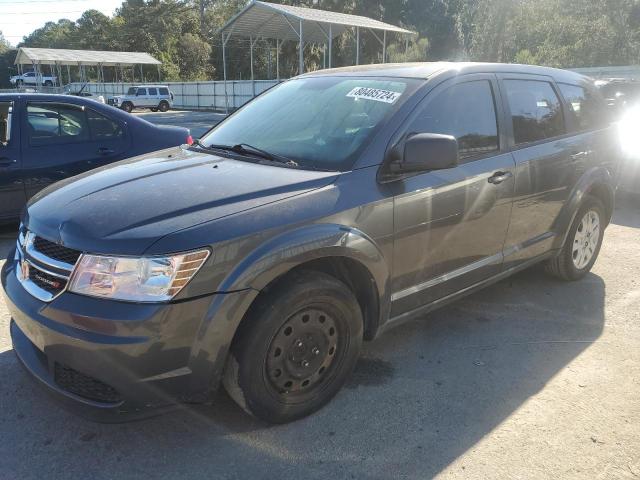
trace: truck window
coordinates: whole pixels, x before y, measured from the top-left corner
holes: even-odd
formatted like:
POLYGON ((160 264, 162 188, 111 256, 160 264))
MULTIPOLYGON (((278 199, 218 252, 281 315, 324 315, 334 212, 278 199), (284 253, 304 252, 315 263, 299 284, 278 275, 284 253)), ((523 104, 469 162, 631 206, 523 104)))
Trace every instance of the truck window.
POLYGON ((152 96, 156 96, 157 94, 157 89, 155 88, 149 88, 148 91, 148 95, 152 96))
POLYGON ((12 104, 11 102, 0 102, 0 145, 5 146, 9 143, 11 135, 12 104))
POLYGON ((510 109, 513 127, 514 140, 516 145, 525 144, 555 137, 566 133, 562 111, 561 104, 550 83, 536 80, 508 80, 504 82, 510 109))
POLYGON ((166 96, 170 95, 169 94, 168 88, 160 88, 159 91, 160 95, 166 96))
POLYGON ((409 129, 409 133, 435 133, 452 135, 458 140, 460 161, 470 161, 475 157, 499 150, 498 131, 494 98, 490 82, 485 80, 462 83, 452 86, 441 93, 426 105, 424 109, 414 121, 409 129))
POLYGON ((27 120, 29 128, 28 136, 30 144, 36 146, 41 145, 64 144, 89 140, 89 131, 85 111, 82 109, 67 105, 62 104, 44 103, 29 103, 27 107, 27 120))
POLYGON ((136 96, 145 96, 147 95, 147 91, 146 88, 138 88, 136 92, 136 96))
POLYGON ((569 105, 569 109, 575 120, 579 131, 584 131, 606 126, 607 112, 603 101, 599 96, 583 87, 569 84, 559 83, 558 85, 563 96, 569 105))
POLYGON ((123 137, 123 128, 117 123, 95 111, 87 108, 87 117, 92 139, 96 140, 107 139, 113 139, 123 137))

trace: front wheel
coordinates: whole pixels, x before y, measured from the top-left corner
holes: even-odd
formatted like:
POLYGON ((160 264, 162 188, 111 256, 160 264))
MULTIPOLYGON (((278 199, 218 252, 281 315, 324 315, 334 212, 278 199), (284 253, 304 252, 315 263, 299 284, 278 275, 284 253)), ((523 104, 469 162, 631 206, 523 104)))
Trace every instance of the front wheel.
POLYGON ((305 271, 291 274, 259 297, 241 326, 230 352, 223 380, 227 392, 247 412, 270 423, 284 423, 309 415, 324 406, 341 388, 354 368, 362 345, 363 323, 361 311, 357 300, 346 285, 330 275, 313 271, 305 271))
POLYGON ((589 272, 595 263, 601 247, 606 223, 605 216, 605 208, 602 202, 595 196, 587 196, 573 222, 563 248, 558 256, 549 260, 546 266, 548 272, 557 277, 567 281, 579 280, 589 272))
POLYGON ((44 82, 44 86, 49 87, 53 86, 53 82, 48 80, 44 82))
POLYGON ((21 88, 23 84, 23 80, 19 79, 17 80, 16 81, 16 86, 17 88, 21 88))
POLYGON ((129 102, 124 102, 120 108, 128 113, 131 113, 133 109, 133 105, 129 102))

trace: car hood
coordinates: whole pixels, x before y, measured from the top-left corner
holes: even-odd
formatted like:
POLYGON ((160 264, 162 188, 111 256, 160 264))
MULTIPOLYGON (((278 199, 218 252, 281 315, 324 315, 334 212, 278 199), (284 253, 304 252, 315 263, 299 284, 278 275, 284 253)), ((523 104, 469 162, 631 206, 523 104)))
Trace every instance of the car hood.
POLYGON ((329 185, 338 177, 337 172, 320 172, 266 165, 225 158, 180 147, 176 147, 116 163, 57 183, 38 193, 28 204, 24 220, 26 226, 37 234, 72 248, 88 252, 133 255, 140 255, 159 238, 182 229, 218 219, 329 185))

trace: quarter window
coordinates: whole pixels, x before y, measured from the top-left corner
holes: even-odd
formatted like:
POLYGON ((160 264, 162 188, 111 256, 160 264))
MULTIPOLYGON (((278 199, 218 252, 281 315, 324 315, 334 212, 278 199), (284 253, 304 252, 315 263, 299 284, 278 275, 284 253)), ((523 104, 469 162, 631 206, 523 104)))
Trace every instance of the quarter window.
POLYGON ((504 82, 512 118, 514 138, 516 145, 534 142, 562 135, 566 132, 562 112, 561 104, 550 83, 542 81, 518 80, 508 80, 504 82))
POLYGON ((41 145, 60 144, 84 141, 89 139, 89 130, 85 113, 83 109, 67 105, 44 103, 29 103, 27 107, 27 120, 29 128, 29 140, 31 145, 41 145))
POLYGON ((595 93, 577 85, 563 84, 558 84, 563 97, 568 102, 570 111, 576 121, 578 130, 583 131, 605 126, 607 113, 605 110, 602 100, 595 93))
POLYGON ((472 158, 499 150, 498 131, 494 98, 490 82, 485 80, 462 83, 453 86, 441 93, 426 105, 423 112, 416 118, 410 129, 410 133, 432 133, 453 135, 458 140, 460 159, 468 161, 472 158))
POLYGON ((167 96, 169 95, 169 92, 167 88, 160 88, 159 91, 160 95, 167 96))

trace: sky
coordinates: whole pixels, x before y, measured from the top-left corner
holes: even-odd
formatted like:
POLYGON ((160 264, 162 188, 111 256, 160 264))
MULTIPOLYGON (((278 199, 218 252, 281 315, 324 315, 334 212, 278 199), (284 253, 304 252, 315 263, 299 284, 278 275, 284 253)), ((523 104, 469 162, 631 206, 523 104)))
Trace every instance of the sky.
POLYGON ((122 4, 122 0, 0 0, 0 30, 8 41, 14 46, 35 29, 42 27, 47 21, 57 21, 63 18, 76 21, 85 10, 95 9, 107 15, 111 16, 118 7, 122 4))

